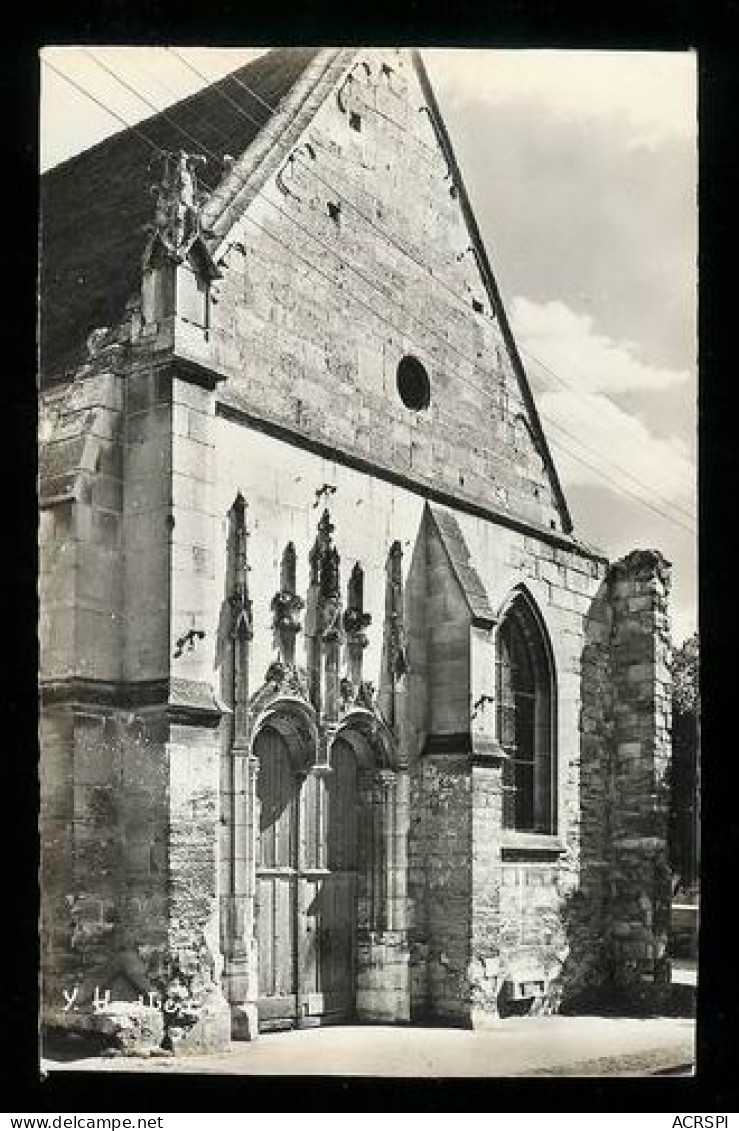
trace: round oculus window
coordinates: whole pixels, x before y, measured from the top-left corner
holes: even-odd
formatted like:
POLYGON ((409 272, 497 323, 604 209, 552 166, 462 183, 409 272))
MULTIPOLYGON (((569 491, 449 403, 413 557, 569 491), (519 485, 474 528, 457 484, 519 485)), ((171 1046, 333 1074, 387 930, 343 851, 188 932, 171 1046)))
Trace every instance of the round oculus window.
POLYGON ((428 408, 430 401, 430 381, 426 369, 417 358, 407 355, 402 358, 397 369, 397 386, 399 395, 405 407, 416 412, 428 408))

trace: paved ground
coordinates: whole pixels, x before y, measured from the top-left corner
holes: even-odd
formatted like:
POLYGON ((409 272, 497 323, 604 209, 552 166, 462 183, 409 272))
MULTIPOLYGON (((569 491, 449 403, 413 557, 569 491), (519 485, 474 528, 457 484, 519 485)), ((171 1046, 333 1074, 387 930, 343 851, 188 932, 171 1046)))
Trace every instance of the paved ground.
POLYGON ((49 1071, 74 1070, 142 1071, 157 1073, 184 1072, 250 1075, 328 1075, 388 1077, 482 1077, 544 1075, 618 1075, 641 1076, 687 1066, 694 1060, 694 1022, 685 1018, 641 1018, 558 1017, 510 1018, 485 1033, 451 1029, 344 1026, 264 1035, 255 1043, 234 1043, 228 1052, 206 1056, 172 1058, 86 1057, 74 1060, 43 1058, 42 1068, 49 1071))

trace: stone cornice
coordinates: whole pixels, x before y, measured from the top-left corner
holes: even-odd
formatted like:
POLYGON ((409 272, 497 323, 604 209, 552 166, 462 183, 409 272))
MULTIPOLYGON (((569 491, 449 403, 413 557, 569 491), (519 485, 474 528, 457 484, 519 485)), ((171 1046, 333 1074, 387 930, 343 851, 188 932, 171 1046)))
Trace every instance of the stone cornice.
POLYGON ((172 358, 169 368, 172 377, 182 380, 211 392, 215 391, 219 384, 225 380, 225 376, 207 367, 188 359, 178 356, 172 358))
MULTIPOLYGON (((393 484, 433 502, 494 522, 540 541, 608 566, 608 560, 604 554, 577 541, 569 535, 555 531, 486 503, 440 488, 431 482, 416 478, 374 462, 365 454, 335 447, 267 415, 264 411, 256 412, 254 408, 235 404, 236 396, 232 387, 219 388, 216 400, 216 414, 235 423, 241 424, 345 466, 393 484)), ((189 361, 188 366, 199 367, 189 361)))
POLYGON ((156 708, 164 712, 172 721, 207 726, 217 726, 224 711, 218 703, 209 684, 177 678, 168 678, 142 681, 109 681, 70 677, 65 679, 41 681, 39 690, 41 705, 48 706, 133 710, 156 708))
POLYGON ((422 757, 433 755, 468 755, 472 765, 489 766, 499 765, 509 757, 495 740, 485 738, 467 731, 428 735, 422 750, 422 757))
POLYGON ((501 835, 501 849, 503 861, 514 862, 518 860, 552 860, 564 854, 568 848, 561 837, 551 834, 527 833, 510 830, 504 830, 501 835))

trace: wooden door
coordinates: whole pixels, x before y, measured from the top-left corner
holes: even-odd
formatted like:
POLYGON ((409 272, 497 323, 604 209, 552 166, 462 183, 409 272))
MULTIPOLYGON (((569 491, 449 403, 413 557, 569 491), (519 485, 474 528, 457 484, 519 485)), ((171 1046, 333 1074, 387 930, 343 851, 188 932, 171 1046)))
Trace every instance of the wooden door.
POLYGON ((260 805, 259 837, 256 878, 256 917, 258 948, 259 1021, 263 1028, 292 1026, 298 1016, 297 937, 299 780, 293 771, 287 747, 283 739, 273 731, 267 730, 258 737, 254 748, 259 760, 257 794, 260 805))
POLYGON ((332 748, 330 774, 309 778, 306 783, 306 842, 308 861, 302 877, 302 904, 305 913, 306 935, 302 967, 305 998, 305 1015, 310 1024, 349 1020, 354 1013, 356 978, 357 867, 357 767, 355 755, 346 743, 337 741, 332 748), (315 840, 310 834, 315 827, 317 834, 315 840), (315 861, 319 866, 313 869, 309 865, 315 861))
POLYGON ((350 1020, 354 1011, 356 976, 357 866, 357 763, 351 747, 340 741, 333 745, 330 773, 310 772, 301 785, 293 771, 284 741, 269 730, 258 738, 255 750, 259 758, 258 795, 261 804, 257 883, 257 929, 259 968, 259 1021, 262 1029, 350 1020))

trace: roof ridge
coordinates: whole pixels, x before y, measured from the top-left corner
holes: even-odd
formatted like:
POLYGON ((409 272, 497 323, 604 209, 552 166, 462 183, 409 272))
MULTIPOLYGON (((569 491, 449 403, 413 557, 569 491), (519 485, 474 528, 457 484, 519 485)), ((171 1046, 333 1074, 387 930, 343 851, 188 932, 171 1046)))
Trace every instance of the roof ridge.
POLYGON ((249 196, 253 178, 264 164, 265 160, 276 156, 278 146, 293 124, 300 119, 303 108, 341 57, 344 48, 315 48, 300 74, 260 129, 241 150, 230 171, 208 196, 203 208, 203 220, 207 227, 217 234, 217 245, 226 237, 225 232, 231 227, 233 211, 243 205, 244 196, 249 196))

